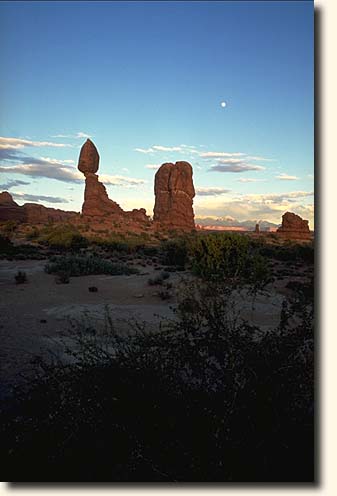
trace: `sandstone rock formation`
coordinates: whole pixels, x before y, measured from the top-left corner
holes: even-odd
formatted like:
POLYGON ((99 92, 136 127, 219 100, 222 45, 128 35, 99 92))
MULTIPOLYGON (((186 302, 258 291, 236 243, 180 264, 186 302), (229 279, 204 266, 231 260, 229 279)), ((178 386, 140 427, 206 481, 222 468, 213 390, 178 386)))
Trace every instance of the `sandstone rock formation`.
POLYGON ((14 201, 11 195, 7 192, 2 192, 0 195, 0 221, 11 221, 11 220, 19 222, 24 222, 24 212, 20 206, 14 201))
POLYGON ((167 229, 190 230, 195 230, 193 206, 193 200, 195 193, 193 182, 193 175, 192 166, 187 162, 182 161, 174 163, 165 163, 160 167, 155 176, 155 181, 154 190, 155 194, 154 221, 162 227, 167 229))
POLYGON ((258 223, 255 225, 255 229, 254 232, 258 234, 260 233, 260 227, 258 223))
POLYGON ((85 185, 84 202, 82 208, 82 215, 84 219, 89 221, 111 223, 112 221, 126 224, 130 227, 131 223, 140 224, 149 223, 149 218, 146 214, 145 209, 135 209, 130 212, 126 212, 115 202, 109 198, 105 186, 99 180, 97 173, 99 166, 99 154, 93 142, 88 138, 81 149, 79 158, 78 169, 85 175, 85 185))
POLYGON ((2 192, 0 195, 0 221, 14 220, 20 223, 39 224, 44 224, 47 222, 62 222, 73 221, 80 215, 75 212, 65 211, 59 209, 49 208, 42 205, 31 203, 27 203, 22 206, 19 206, 8 192, 2 192))
POLYGON ((308 220, 304 220, 299 216, 291 212, 286 212, 282 217, 282 225, 277 229, 277 233, 283 237, 290 239, 296 239, 300 240, 311 239, 311 234, 309 229, 308 220))

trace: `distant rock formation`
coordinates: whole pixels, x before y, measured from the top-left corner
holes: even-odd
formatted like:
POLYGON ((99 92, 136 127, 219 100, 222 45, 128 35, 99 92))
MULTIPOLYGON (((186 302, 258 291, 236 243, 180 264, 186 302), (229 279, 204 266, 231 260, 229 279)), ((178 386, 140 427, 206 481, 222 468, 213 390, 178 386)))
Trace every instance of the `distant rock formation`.
POLYGON ((311 239, 311 234, 309 229, 308 220, 304 220, 299 216, 291 212, 286 212, 282 217, 282 225, 277 229, 277 233, 283 237, 290 239, 299 239, 297 240, 306 239, 311 239))
POLYGON ((260 233, 260 227, 258 223, 255 225, 255 229, 254 232, 258 234, 260 233))
POLYGON ((19 206, 8 192, 2 192, 0 195, 0 221, 8 221, 12 220, 20 223, 37 224, 44 224, 47 222, 63 222, 75 220, 80 215, 75 212, 65 211, 59 209, 49 208, 42 205, 31 203, 27 203, 22 206, 19 206))
POLYGON ((128 224, 137 223, 149 223, 149 218, 146 214, 145 209, 135 209, 130 212, 126 212, 115 202, 109 198, 105 186, 99 180, 99 176, 95 173, 98 171, 100 158, 95 145, 89 138, 81 148, 79 159, 78 168, 85 176, 85 185, 84 202, 82 208, 82 215, 85 220, 104 221, 108 222, 113 221, 125 222, 128 224))
POLYGON ((154 189, 155 196, 154 217, 154 221, 162 227, 166 229, 191 230, 195 229, 193 206, 193 200, 195 193, 193 182, 193 173, 192 166, 187 162, 182 161, 174 163, 165 163, 156 171, 154 189))

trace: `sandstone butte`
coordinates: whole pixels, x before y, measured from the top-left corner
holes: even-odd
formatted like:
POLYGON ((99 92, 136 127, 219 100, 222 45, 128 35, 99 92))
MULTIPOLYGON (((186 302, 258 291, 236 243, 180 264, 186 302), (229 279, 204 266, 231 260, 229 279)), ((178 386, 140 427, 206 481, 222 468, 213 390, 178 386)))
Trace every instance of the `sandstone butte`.
POLYGON ((195 195, 195 191, 193 183, 193 173, 192 166, 187 162, 164 163, 158 170, 155 176, 154 193, 155 193, 154 222, 164 229, 172 229, 188 231, 195 230, 193 206, 193 199, 195 195))
POLYGON ((311 239, 311 234, 309 229, 308 220, 303 220, 300 216, 295 214, 291 212, 286 212, 282 217, 282 225, 277 230, 277 234, 288 239, 300 240, 304 240, 311 239))

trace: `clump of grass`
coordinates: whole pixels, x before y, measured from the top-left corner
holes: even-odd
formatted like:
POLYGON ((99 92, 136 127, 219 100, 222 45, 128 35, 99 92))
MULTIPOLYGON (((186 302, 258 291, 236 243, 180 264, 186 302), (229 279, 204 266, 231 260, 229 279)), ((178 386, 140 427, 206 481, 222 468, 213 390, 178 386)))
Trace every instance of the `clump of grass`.
POLYGON ((74 226, 70 224, 66 224, 67 225, 47 226, 39 233, 38 241, 51 247, 52 248, 56 248, 62 250, 76 250, 87 247, 88 241, 74 226))
POLYGON ((45 272, 52 274, 61 271, 67 272, 70 277, 79 276, 100 274, 117 275, 130 275, 139 273, 138 269, 119 263, 113 263, 96 255, 67 255, 63 256, 56 256, 52 257, 45 267, 45 272))
POLYGON ((22 284, 27 282, 27 276, 25 272, 19 270, 15 276, 16 285, 17 284, 22 284))
POLYGON ((163 285, 163 282, 170 277, 170 275, 167 271, 163 271, 163 272, 154 278, 149 278, 148 280, 148 284, 152 286, 157 285, 163 285))
POLYGON ((69 284, 70 280, 70 275, 68 271, 66 270, 58 270, 60 271, 56 272, 55 282, 58 284, 69 284))

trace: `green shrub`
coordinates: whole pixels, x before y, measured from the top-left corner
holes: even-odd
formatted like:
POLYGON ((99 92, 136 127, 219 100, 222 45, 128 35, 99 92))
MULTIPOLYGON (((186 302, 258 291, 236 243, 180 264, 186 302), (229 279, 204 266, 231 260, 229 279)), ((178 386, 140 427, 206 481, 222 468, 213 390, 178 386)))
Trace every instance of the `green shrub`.
POLYGON ((77 276, 100 274, 119 275, 126 275, 135 274, 139 272, 136 268, 130 267, 124 264, 115 264, 96 255, 83 256, 77 255, 68 255, 64 256, 56 256, 52 257, 45 267, 45 271, 50 274, 59 272, 60 271, 64 271, 68 273, 70 277, 77 276))
POLYGON ((253 284, 257 287, 263 287, 269 280, 270 274, 268 265, 263 257, 259 253, 255 244, 252 244, 249 238, 243 235, 228 233, 213 233, 197 237, 189 243, 189 251, 192 267, 192 271, 197 275, 205 279, 216 281, 231 281, 235 283, 249 283, 253 284))
POLYGON ((54 227, 47 227, 43 230, 42 230, 38 239, 42 242, 53 248, 72 250, 77 250, 81 248, 85 248, 88 244, 87 239, 81 235, 79 231, 70 225, 61 225, 54 227))
POLYGON ((160 249, 162 262, 164 265, 185 267, 188 257, 187 244, 186 239, 182 238, 177 238, 177 239, 162 241, 160 249))

